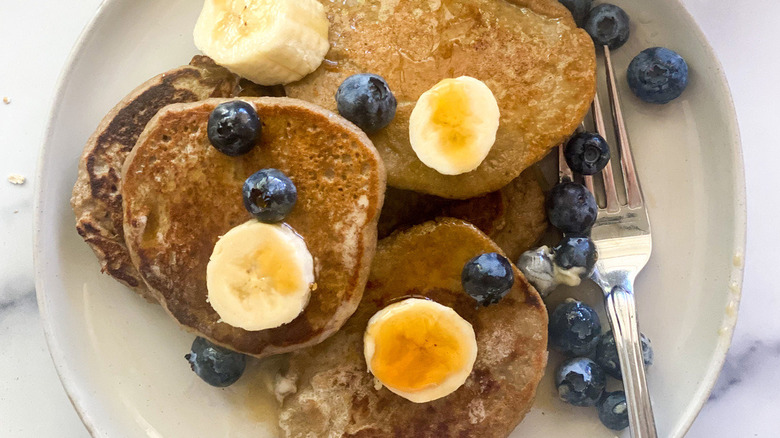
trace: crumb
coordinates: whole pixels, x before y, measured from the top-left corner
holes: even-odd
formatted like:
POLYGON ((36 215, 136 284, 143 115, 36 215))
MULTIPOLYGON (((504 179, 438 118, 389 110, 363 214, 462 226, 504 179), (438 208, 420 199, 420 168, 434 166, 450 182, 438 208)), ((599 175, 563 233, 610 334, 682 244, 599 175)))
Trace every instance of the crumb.
POLYGON ((3 103, 6 104, 6 105, 11 103, 11 99, 9 97, 5 96, 4 98, 3 96, 3 103))
POLYGON ((274 394, 278 402, 282 403, 285 398, 289 395, 293 394, 297 392, 297 375, 284 376, 280 374, 274 375, 274 394))
POLYGON ((25 177, 19 174, 12 174, 8 176, 8 181, 13 184, 16 185, 21 185, 25 183, 26 179, 25 177))
POLYGON ((728 316, 735 317, 737 316, 738 306, 738 304, 734 301, 730 301, 726 307, 726 313, 728 316))
POLYGON ((18 210, 14 210, 13 213, 16 214, 20 211, 18 210))

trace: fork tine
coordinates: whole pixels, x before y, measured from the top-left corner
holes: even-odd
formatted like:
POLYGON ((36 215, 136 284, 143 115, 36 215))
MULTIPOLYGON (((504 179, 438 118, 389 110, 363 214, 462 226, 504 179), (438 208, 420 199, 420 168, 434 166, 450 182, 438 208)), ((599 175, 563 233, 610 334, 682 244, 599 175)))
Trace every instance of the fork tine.
POLYGON ((585 175, 587 176, 584 176, 584 181, 585 185, 589 191, 595 195, 593 179, 593 177, 589 175, 585 175))
POLYGON ((612 116, 621 157, 621 166, 625 183, 627 196, 627 203, 630 208, 636 208, 641 207, 643 203, 642 196, 635 168, 622 112, 614 74, 610 51, 608 47, 604 46, 605 63, 607 72, 607 82, 610 101, 612 112, 612 116))
MULTIPOLYGON (((559 144, 558 149, 559 177, 559 181, 563 181, 565 177, 569 179, 567 180, 573 181, 573 173, 569 167, 565 160, 564 151, 566 142, 559 144)), ((590 192, 595 194, 594 190, 593 179, 591 176, 584 176, 584 181, 586 186, 590 192)), ((576 132, 584 131, 585 129, 584 122, 582 122, 578 128, 576 132)))
MULTIPOLYGON (((594 185, 592 176, 588 175, 583 176, 583 177, 586 188, 595 196, 594 185)), ((577 129, 577 132, 580 132, 587 131, 584 120, 583 120, 577 129)))
POLYGON ((573 182, 573 174, 571 170, 565 160, 564 153, 565 142, 558 145, 558 154, 559 176, 559 182, 562 182, 566 179, 573 182))
MULTIPOLYGON (((613 172, 611 163, 607 163, 607 164, 602 171, 603 180, 605 188, 606 206, 607 212, 614 213, 619 211, 619 201, 617 195, 613 172)), ((596 94, 592 104, 592 112, 597 132, 604 138, 606 138, 606 129, 604 123, 603 115, 598 94, 596 94)), ((592 192, 592 181, 590 188, 592 192)))

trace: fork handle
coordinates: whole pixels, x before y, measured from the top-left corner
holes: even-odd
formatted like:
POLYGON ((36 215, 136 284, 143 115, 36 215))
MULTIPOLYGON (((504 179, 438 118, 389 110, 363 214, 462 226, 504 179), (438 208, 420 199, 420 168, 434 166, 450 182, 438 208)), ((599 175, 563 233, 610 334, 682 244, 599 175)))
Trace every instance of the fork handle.
POLYGON ((624 286, 614 286, 606 296, 606 308, 616 343, 623 379, 623 383, 626 394, 631 436, 635 438, 656 438, 657 434, 652 407, 646 381, 639 331, 636 315, 636 308, 632 285, 628 284, 624 286))

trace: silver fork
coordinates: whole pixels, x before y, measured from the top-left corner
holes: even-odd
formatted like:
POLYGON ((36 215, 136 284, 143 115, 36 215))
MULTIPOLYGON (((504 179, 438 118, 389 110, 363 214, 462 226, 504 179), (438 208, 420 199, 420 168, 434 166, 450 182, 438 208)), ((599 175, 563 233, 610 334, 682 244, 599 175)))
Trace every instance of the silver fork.
MULTIPOLYGON (((626 204, 620 204, 610 162, 602 172, 606 202, 605 208, 599 208, 597 219, 591 230, 591 237, 598 251, 598 260, 591 277, 602 289, 605 295, 605 305, 617 347, 627 401, 631 435, 636 438, 657 437, 652 407, 646 381, 634 295, 634 280, 649 260, 652 248, 651 231, 649 220, 635 168, 617 91, 609 48, 603 46, 608 90, 625 188, 626 204)), ((592 107, 592 113, 596 129, 601 136, 606 138, 606 131, 599 99, 596 95, 592 107)), ((561 177, 571 177, 571 172, 563 159, 559 159, 561 177)), ((594 193, 593 178, 587 175, 585 185, 594 193)))

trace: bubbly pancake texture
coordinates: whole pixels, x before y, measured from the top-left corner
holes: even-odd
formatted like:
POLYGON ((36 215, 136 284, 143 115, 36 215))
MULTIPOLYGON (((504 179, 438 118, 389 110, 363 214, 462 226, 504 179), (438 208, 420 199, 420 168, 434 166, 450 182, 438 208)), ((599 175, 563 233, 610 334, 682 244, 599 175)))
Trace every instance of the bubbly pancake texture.
POLYGON ((332 110, 336 108, 334 96, 341 82, 350 75, 358 73, 375 73, 386 79, 398 102, 397 113, 390 126, 370 136, 387 166, 389 186, 452 198, 465 199, 500 189, 571 134, 584 117, 595 93, 595 51, 590 37, 575 24, 568 10, 556 0, 361 0, 319 0, 325 5, 330 21, 330 50, 321 66, 303 80, 286 86, 287 95, 311 101, 332 110), (486 158, 476 170, 460 175, 443 175, 422 163, 412 150, 409 139, 409 118, 417 99, 442 79, 458 77, 464 75, 484 81, 496 97, 501 115, 496 141, 486 158))
POLYGON ((462 289, 460 276, 463 265, 478 254, 500 250, 490 239, 472 225, 456 219, 443 219, 416 226, 380 241, 362 302, 353 316, 342 329, 320 345, 291 354, 289 369, 279 381, 278 389, 290 388, 293 382, 297 390, 284 398, 280 415, 280 425, 286 436, 292 438, 315 437, 417 437, 430 438, 457 437, 504 438, 516 427, 530 407, 547 360, 547 313, 541 298, 516 268, 514 288, 499 303, 488 307, 479 307, 462 289), (372 375, 368 373, 363 351, 363 335, 370 317, 383 307, 407 297, 428 298, 453 309, 474 327, 478 349, 473 369, 463 386, 445 397, 426 403, 413 403, 376 384, 372 375))
POLYGON ((178 67, 154 77, 139 86, 120 101, 104 118, 87 142, 79 163, 78 177, 73 189, 71 204, 76 217, 76 227, 78 232, 90 246, 99 260, 103 271, 134 290, 149 301, 154 300, 132 263, 124 241, 122 211, 122 199, 120 191, 122 166, 145 126, 160 109, 169 104, 184 102, 192 102, 212 97, 228 97, 242 91, 239 78, 204 56, 195 56, 189 65, 178 67))
POLYGON ((211 99, 191 104, 176 104, 164 108, 150 121, 125 164, 123 174, 124 233, 130 254, 143 279, 163 306, 182 326, 227 348, 257 356, 276 354, 318 343, 340 328, 354 311, 360 301, 376 243, 376 225, 384 196, 385 176, 381 160, 365 134, 343 118, 311 104, 294 98, 243 98, 255 106, 262 124, 262 131, 255 147, 247 154, 237 157, 226 156, 209 143, 206 126, 211 111, 226 99, 211 99), (243 204, 242 187, 245 179, 258 170, 269 167, 281 170, 296 184, 299 200, 285 220, 304 240, 313 258, 316 286, 304 311, 291 322, 275 328, 251 332, 225 324, 207 301, 207 265, 218 238, 232 228, 251 219, 243 204))

